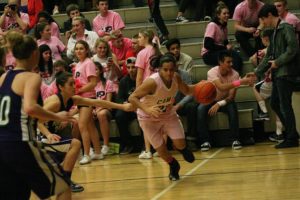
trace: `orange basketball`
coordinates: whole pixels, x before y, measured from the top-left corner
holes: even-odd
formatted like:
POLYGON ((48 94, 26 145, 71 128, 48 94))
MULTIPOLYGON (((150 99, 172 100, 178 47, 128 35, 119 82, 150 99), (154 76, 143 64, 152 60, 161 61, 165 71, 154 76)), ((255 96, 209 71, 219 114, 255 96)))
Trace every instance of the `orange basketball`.
POLYGON ((213 102, 215 100, 217 93, 215 85, 211 82, 206 80, 203 80, 201 81, 195 85, 194 96, 197 101, 202 104, 209 104, 213 102))

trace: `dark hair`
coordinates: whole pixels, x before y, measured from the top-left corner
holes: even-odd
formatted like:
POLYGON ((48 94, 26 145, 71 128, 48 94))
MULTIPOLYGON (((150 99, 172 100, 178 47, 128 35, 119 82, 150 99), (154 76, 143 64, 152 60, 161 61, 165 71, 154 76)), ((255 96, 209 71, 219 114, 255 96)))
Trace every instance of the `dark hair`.
POLYGON ((12 49, 13 56, 17 59, 21 60, 28 59, 35 50, 37 50, 37 44, 35 40, 30 36, 26 35, 22 35, 20 32, 20 34, 16 40, 17 42, 18 40, 17 45, 14 45, 12 49))
POLYGON ((168 40, 166 44, 166 47, 169 52, 170 48, 173 44, 178 44, 180 48, 181 43, 180 45, 180 42, 178 38, 174 38, 169 40, 168 40))
POLYGON ((274 17, 278 17, 278 15, 279 17, 278 12, 275 5, 271 4, 273 5, 269 4, 265 4, 260 10, 258 16, 260 18, 264 17, 268 17, 269 13, 271 13, 274 17))
POLYGON ((66 83, 70 77, 73 77, 72 73, 68 72, 66 72, 60 71, 62 72, 58 72, 55 76, 56 80, 56 85, 59 91, 60 91, 59 85, 60 86, 62 86, 63 87, 66 83))
POLYGON ((107 0, 97 0, 97 5, 99 5, 99 2, 104 1, 108 3, 110 2, 107 0))
POLYGON ((226 56, 227 57, 231 57, 232 59, 232 55, 231 51, 225 50, 221 51, 220 50, 218 57, 218 61, 220 62, 224 62, 226 56))
POLYGON ((49 24, 52 24, 50 23, 55 22, 57 24, 56 22, 52 17, 47 11, 40 11, 37 16, 37 20, 38 22, 41 17, 42 17, 46 19, 49 24))
POLYGON ((69 17, 71 12, 72 11, 76 10, 80 11, 79 6, 76 4, 69 4, 66 8, 66 12, 69 17))
POLYGON ((161 68, 164 63, 172 62, 175 66, 176 64, 176 60, 173 54, 171 53, 165 53, 167 54, 156 56, 152 56, 150 61, 150 65, 152 69, 154 69, 161 68))
POLYGON ((39 67, 40 72, 44 72, 46 71, 45 66, 46 64, 48 69, 49 74, 52 74, 53 72, 53 66, 52 55, 50 58, 48 62, 49 63, 45 63, 43 56, 43 53, 47 51, 50 51, 50 54, 52 54, 52 52, 49 46, 45 44, 43 44, 39 46, 40 56, 38 67, 39 67))
POLYGON ((269 37, 269 38, 273 35, 274 31, 273 29, 264 29, 261 34, 261 37, 269 37))
POLYGON ((104 78, 104 74, 103 71, 104 73, 103 65, 102 67, 101 63, 97 62, 94 62, 94 63, 98 69, 98 71, 99 69, 102 73, 101 72, 99 76, 100 80, 104 86, 106 85, 106 81, 107 81, 105 77, 104 78))
POLYGON ((54 62, 53 65, 54 68, 59 66, 63 66, 66 72, 67 70, 68 72, 68 65, 66 61, 64 60, 58 60, 54 62))
POLYGON ((49 25, 48 23, 44 22, 40 23, 37 23, 34 29, 34 35, 37 40, 40 39, 41 39, 41 33, 45 28, 48 24, 49 25))

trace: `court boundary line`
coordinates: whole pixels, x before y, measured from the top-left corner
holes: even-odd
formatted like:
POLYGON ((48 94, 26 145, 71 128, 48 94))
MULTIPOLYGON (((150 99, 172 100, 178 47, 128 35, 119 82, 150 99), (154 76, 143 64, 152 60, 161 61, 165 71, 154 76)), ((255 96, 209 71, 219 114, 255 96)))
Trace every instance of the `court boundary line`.
POLYGON ((177 185, 177 184, 182 182, 186 177, 191 177, 189 176, 193 173, 208 162, 210 160, 214 157, 219 153, 225 149, 223 148, 220 149, 214 153, 205 160, 204 160, 201 162, 196 166, 192 169, 182 176, 181 175, 181 179, 178 181, 176 181, 174 182, 162 191, 154 196, 154 197, 151 198, 151 200, 157 200, 170 190, 177 185))

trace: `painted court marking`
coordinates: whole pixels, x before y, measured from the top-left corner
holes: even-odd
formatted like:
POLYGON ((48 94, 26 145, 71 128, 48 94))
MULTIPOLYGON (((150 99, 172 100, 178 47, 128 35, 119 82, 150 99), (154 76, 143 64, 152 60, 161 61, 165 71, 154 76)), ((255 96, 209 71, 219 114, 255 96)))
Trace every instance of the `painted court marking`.
POLYGON ((225 149, 223 148, 220 149, 206 159, 201 162, 195 167, 186 173, 185 175, 181 176, 179 181, 176 181, 171 184, 166 188, 162 191, 152 198, 150 199, 153 200, 157 200, 170 190, 174 187, 179 183, 181 182, 187 177, 192 174, 201 167, 223 150, 225 149))

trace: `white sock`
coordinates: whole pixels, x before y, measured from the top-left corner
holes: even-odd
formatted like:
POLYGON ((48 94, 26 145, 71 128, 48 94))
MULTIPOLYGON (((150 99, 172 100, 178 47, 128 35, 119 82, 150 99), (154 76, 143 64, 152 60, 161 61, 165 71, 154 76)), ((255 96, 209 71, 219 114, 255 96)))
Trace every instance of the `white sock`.
POLYGON ((276 120, 276 133, 277 135, 281 135, 282 134, 282 130, 283 126, 280 120, 276 120))
POLYGON ((268 112, 266 106, 265 102, 263 99, 262 101, 258 101, 259 106, 262 111, 262 112, 267 113, 268 112))

